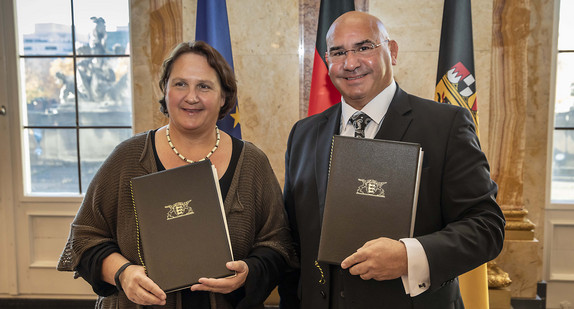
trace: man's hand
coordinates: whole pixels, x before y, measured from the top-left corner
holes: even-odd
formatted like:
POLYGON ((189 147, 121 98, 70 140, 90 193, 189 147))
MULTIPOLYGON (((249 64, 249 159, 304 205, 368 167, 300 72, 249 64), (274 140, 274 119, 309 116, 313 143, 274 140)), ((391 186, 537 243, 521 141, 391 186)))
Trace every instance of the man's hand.
POLYGON ((358 275, 364 280, 374 279, 380 281, 385 280, 389 280, 397 278, 408 273, 408 268, 406 247, 402 242, 383 237, 367 242, 353 254, 345 259, 341 264, 342 269, 349 268, 349 272, 353 275, 358 275))
POLYGON ((130 265, 120 274, 121 285, 128 299, 137 304, 148 306, 151 305, 166 305, 166 294, 160 287, 147 276, 143 267, 138 265, 130 265))
POLYGON ((232 262, 227 262, 226 267, 230 270, 236 271, 236 276, 224 278, 217 279, 213 278, 199 278, 199 284, 191 285, 191 291, 207 291, 225 294, 229 293, 235 290, 244 285, 249 271, 248 265, 243 261, 236 261, 232 262))

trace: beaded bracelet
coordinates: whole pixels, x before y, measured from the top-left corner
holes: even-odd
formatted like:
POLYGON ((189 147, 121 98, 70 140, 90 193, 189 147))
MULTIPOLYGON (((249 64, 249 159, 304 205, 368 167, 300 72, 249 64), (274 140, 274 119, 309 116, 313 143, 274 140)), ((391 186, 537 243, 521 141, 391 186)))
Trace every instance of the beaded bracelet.
POLYGON ((123 288, 121 287, 121 283, 119 278, 121 274, 128 266, 133 265, 131 262, 127 262, 121 266, 115 274, 114 278, 117 290, 119 291, 123 291, 123 288))

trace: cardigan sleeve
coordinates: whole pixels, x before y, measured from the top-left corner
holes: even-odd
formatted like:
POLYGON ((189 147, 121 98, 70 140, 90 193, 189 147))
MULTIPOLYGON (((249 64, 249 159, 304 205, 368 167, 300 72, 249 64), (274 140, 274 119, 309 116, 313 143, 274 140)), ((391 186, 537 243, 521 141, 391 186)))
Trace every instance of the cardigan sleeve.
POLYGON ((94 292, 100 296, 108 296, 118 292, 115 286, 106 282, 101 279, 101 273, 103 261, 106 257, 115 252, 120 252, 120 250, 116 243, 112 242, 106 242, 89 249, 84 252, 76 269, 79 275, 91 285, 94 292))
MULTIPOLYGON (((75 271, 85 251, 100 244, 108 242, 114 242, 122 247, 118 235, 118 228, 135 229, 135 222, 130 226, 117 225, 121 216, 127 216, 133 213, 130 184, 131 178, 143 175, 147 173, 140 163, 140 158, 146 145, 146 132, 135 136, 119 144, 107 158, 92 179, 78 212, 72 223, 68 240, 59 261, 57 269, 61 271, 75 271)), ((120 248, 125 257, 126 248, 120 248)))

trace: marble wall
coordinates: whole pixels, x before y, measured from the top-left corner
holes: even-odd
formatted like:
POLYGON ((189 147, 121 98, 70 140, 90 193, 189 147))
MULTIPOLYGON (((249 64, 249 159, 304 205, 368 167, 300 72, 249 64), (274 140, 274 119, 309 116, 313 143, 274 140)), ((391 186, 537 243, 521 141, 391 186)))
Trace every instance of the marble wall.
MULTIPOLYGON (((435 86, 443 8, 443 0, 426 1, 422 3, 416 0, 390 1, 378 1, 370 0, 369 12, 381 18, 388 29, 390 36, 398 42, 399 47, 398 62, 394 69, 396 80, 404 90, 425 98, 434 99, 435 86)), ((488 144, 489 110, 490 100, 489 96, 490 88, 489 76, 491 72, 490 63, 490 57, 492 30, 492 0, 472 0, 473 36, 478 107, 480 136, 483 148, 487 148, 488 144)))

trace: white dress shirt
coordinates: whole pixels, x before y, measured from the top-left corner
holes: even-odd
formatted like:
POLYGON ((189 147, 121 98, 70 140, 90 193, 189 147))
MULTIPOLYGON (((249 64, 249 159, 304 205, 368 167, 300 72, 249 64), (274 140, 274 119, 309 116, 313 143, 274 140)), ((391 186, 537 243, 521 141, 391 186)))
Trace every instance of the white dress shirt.
MULTIPOLYGON (((405 246, 407 251, 408 265, 408 275, 401 277, 406 294, 410 294, 412 298, 422 293, 430 287, 430 272, 427 258, 424 249, 418 240, 414 238, 405 238, 400 240, 405 246)), ((368 115, 373 120, 365 127, 365 138, 373 139, 379 130, 385 117, 387 111, 397 88, 394 79, 391 84, 380 93, 371 101, 364 106, 361 111, 368 115)), ((341 135, 346 136, 354 136, 355 130, 350 120, 351 116, 358 111, 345 102, 344 98, 341 98, 342 104, 342 110, 340 128, 341 135)))

